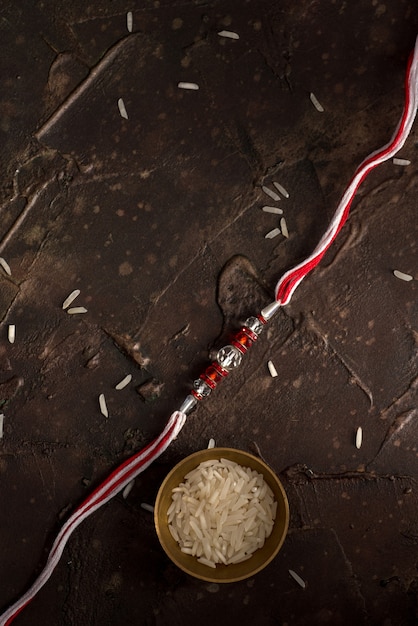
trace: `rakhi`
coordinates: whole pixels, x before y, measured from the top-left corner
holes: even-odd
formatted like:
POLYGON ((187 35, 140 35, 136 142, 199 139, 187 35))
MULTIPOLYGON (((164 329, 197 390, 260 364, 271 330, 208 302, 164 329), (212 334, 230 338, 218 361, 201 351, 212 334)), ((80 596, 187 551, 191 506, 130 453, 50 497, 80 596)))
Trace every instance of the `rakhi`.
POLYGON ((177 437, 185 422, 188 414, 217 387, 220 382, 241 364, 242 358, 261 333, 268 322, 281 307, 289 303, 295 290, 302 281, 319 263, 336 238, 348 217, 351 205, 359 187, 366 177, 376 166, 393 157, 403 146, 410 132, 416 115, 418 103, 418 37, 414 49, 409 59, 405 82, 405 101, 403 113, 391 140, 383 147, 369 155, 359 166, 347 187, 328 227, 313 252, 303 261, 284 274, 276 285, 274 301, 266 306, 259 314, 246 320, 243 326, 232 338, 229 344, 219 350, 215 359, 195 381, 191 392, 185 399, 179 410, 173 412, 161 434, 152 442, 124 462, 107 477, 99 487, 94 490, 72 514, 62 528, 55 540, 44 568, 33 584, 23 596, 0 616, 0 626, 8 626, 29 603, 48 580, 52 574, 72 533, 86 518, 107 502, 123 489, 165 451, 173 440, 177 437))

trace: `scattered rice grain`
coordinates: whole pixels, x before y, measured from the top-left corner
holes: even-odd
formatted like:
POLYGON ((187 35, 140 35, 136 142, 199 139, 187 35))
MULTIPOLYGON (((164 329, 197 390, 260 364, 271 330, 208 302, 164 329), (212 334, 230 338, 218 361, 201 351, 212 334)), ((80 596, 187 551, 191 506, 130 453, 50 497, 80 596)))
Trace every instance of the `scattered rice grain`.
POLYGON ((289 573, 296 582, 304 589, 306 588, 306 582, 294 571, 290 569, 289 568, 289 573))
POLYGON ((0 264, 3 268, 6 273, 10 276, 11 274, 11 269, 9 265, 6 260, 2 257, 0 257, 0 264))
POLYGON ((199 89, 199 85, 195 83, 189 82, 179 82, 178 84, 178 88, 188 90, 197 90, 199 89))
POLYGON ((78 289, 74 289, 64 301, 62 305, 62 309, 66 310, 78 296, 80 294, 80 290, 78 289))
POLYGON ((280 184, 276 182, 273 182, 273 184, 276 188, 285 198, 289 198, 289 194, 287 190, 280 184))
POLYGON ((11 344, 13 344, 15 341, 16 329, 15 325, 9 325, 8 328, 8 339, 11 344))
POLYGON ((280 225, 281 231, 284 237, 288 238, 289 236, 289 234, 286 221, 284 217, 282 217, 280 221, 280 225))
POLYGON ((272 361, 270 359, 267 364, 271 377, 277 377, 278 375, 277 371, 272 361))
POLYGON ((141 508, 149 512, 153 513, 154 511, 154 507, 152 505, 145 503, 141 503, 141 508))
POLYGON ((109 415, 107 406, 104 394, 103 393, 99 395, 99 404, 101 412, 105 417, 108 417, 109 415))
POLYGON ((276 214, 283 214, 283 210, 277 207, 265 206, 263 206, 262 209, 264 212, 276 214))
POLYGON ((133 479, 126 485, 122 493, 123 500, 124 499, 126 499, 132 490, 133 487, 135 482, 135 479, 133 479))
POLYGON ((87 309, 84 307, 74 307, 69 309, 68 308, 67 313, 70 315, 78 314, 82 314, 87 313, 87 309))
POLYGON ((118 106, 121 117, 125 119, 128 119, 128 116, 126 108, 124 102, 122 98, 119 98, 118 101, 118 106))
POLYGON ((413 276, 410 275, 405 273, 398 270, 394 270, 393 273, 395 276, 396 277, 404 281, 408 281, 406 282, 413 280, 413 276))
POLYGON ((310 95, 310 99, 316 110, 320 112, 324 112, 324 108, 323 107, 318 100, 315 95, 311 91, 310 95))
POLYGON ((126 16, 127 24, 127 28, 128 32, 132 32, 133 28, 133 15, 131 11, 129 11, 126 16))
POLYGON ((360 428, 359 426, 356 432, 356 448, 359 449, 361 448, 362 442, 362 437, 363 435, 361 426, 360 428))
POLYGON ((411 161, 407 159, 398 158, 394 157, 396 158, 393 158, 393 162, 395 165, 406 166, 410 165, 411 163, 411 161))
POLYGON ((211 438, 208 443, 207 449, 211 449, 215 447, 215 440, 212 438, 211 438))
POLYGON ((239 35, 235 32, 226 30, 221 30, 223 31, 218 32, 218 36, 228 38, 237 40, 239 39, 239 35))
POLYGON ((4 414, 0 414, 0 439, 2 439, 4 434, 4 414))
POLYGON ((266 186, 262 186, 262 189, 265 194, 271 198, 276 201, 280 201, 281 199, 279 195, 266 186))
POLYGON ((280 234, 281 232, 279 228, 275 228, 267 233, 265 236, 266 239, 270 239, 274 238, 280 234))
POLYGON ((133 375, 129 374, 125 376, 115 387, 116 390, 121 390, 127 386, 131 381, 132 380, 132 376, 133 375))

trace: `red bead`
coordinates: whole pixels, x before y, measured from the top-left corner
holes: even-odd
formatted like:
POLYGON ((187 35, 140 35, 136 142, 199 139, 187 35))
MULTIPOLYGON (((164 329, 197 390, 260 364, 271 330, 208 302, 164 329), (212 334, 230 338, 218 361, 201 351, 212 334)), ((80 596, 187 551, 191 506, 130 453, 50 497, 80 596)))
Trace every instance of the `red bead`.
POLYGON ((250 346, 251 347, 254 341, 244 329, 235 334, 235 335, 230 343, 241 351, 244 355, 250 346))
POLYGON ((207 375, 206 372, 202 374, 198 377, 202 380, 212 389, 214 389, 219 381, 223 378, 219 377, 220 378, 215 380, 207 375))
POLYGON ((231 344, 231 345, 237 348, 241 354, 245 354, 247 350, 247 347, 243 345, 239 342, 234 339, 230 342, 231 344))
POLYGON ((217 362, 213 362, 211 365, 206 368, 205 372, 198 377, 208 384, 213 390, 221 380, 229 374, 229 372, 220 366, 217 362))
POLYGON ((252 330, 245 326, 241 329, 253 342, 256 341, 258 339, 258 335, 252 331, 252 330))

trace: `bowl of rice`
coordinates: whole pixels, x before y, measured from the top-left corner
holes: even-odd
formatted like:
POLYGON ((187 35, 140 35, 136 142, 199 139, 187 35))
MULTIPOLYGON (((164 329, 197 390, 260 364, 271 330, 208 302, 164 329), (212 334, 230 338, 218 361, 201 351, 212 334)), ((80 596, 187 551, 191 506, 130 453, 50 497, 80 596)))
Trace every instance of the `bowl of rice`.
POLYGON ((265 567, 278 553, 285 539, 289 522, 289 505, 283 486, 272 469, 260 459, 246 452, 230 448, 213 448, 199 451, 185 458, 172 469, 163 481, 158 492, 154 509, 155 525, 160 544, 170 559, 181 569, 190 575, 209 582, 235 582, 253 576, 265 567))

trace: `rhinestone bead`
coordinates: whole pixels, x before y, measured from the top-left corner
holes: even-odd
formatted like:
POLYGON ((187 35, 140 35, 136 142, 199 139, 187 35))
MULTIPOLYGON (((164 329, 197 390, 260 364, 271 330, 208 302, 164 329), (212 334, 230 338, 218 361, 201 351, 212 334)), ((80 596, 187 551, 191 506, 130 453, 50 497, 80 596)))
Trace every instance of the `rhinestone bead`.
POLYGON ((242 358, 242 354, 238 348, 232 345, 227 345, 219 350, 216 359, 219 364, 226 370, 233 370, 241 364, 242 358))
POLYGON ((244 329, 235 334, 231 342, 233 346, 237 347, 240 352, 245 353, 253 344, 254 340, 246 333, 244 329))
POLYGON ((199 379, 195 380, 193 384, 194 390, 197 395, 201 398, 204 398, 208 396, 211 392, 211 388, 206 382, 199 378, 199 379))
POLYGON ((263 330, 264 325, 263 324, 259 318, 255 317, 250 317, 245 321, 244 326, 246 327, 257 335, 259 335, 263 330))
POLYGON ((217 385, 223 378, 229 374, 228 370, 222 368, 218 363, 214 362, 209 366, 207 367, 204 373, 199 376, 204 381, 213 389, 217 386, 217 385))

